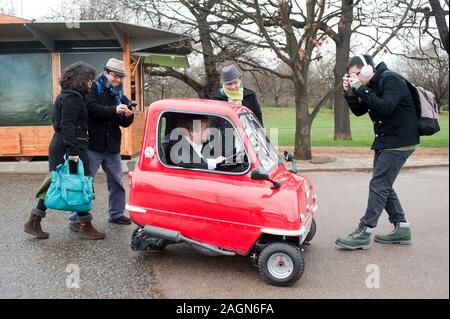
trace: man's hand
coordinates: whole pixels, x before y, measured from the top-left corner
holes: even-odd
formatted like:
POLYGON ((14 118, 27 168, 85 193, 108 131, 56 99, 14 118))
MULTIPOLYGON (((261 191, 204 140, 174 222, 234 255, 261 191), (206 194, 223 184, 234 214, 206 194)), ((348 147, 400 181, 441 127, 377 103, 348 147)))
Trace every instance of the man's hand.
POLYGON ((225 162, 225 161, 227 158, 223 156, 219 156, 219 157, 215 159, 215 160, 217 164, 225 162))
POLYGON ((118 114, 125 113, 129 111, 128 107, 124 104, 121 104, 117 106, 116 109, 116 114, 118 114))
POLYGON ((79 158, 79 156, 77 155, 75 156, 69 156, 68 159, 74 162, 78 162, 79 158))
POLYGON ((350 83, 351 87, 355 89, 356 91, 362 84, 359 79, 358 76, 353 76, 350 83))
POLYGON ((132 116, 134 112, 131 110, 127 108, 126 112, 124 113, 127 118, 131 116, 131 114, 132 116))

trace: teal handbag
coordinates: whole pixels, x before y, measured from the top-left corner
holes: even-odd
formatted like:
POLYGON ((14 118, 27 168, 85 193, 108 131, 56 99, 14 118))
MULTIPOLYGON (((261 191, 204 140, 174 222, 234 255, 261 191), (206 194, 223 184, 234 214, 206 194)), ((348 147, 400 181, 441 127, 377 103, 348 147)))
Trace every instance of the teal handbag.
POLYGON ((77 174, 70 174, 69 169, 69 161, 64 155, 65 163, 57 166, 56 171, 51 171, 51 183, 49 188, 46 193, 44 202, 46 207, 52 209, 65 211, 88 212, 92 209, 93 187, 93 178, 89 176, 84 176, 84 169, 81 159, 78 160, 77 169, 77 174))

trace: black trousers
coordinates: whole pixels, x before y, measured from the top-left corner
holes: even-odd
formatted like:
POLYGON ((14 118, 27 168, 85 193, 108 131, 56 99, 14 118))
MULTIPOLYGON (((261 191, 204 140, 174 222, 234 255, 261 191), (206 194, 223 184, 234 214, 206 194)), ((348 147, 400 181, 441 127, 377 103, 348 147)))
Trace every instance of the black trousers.
POLYGON ((413 151, 396 151, 382 150, 375 152, 373 167, 373 174, 369 186, 369 195, 367 208, 365 214, 360 220, 362 224, 371 228, 376 227, 379 218, 384 209, 388 213, 390 222, 394 224, 398 222, 406 222, 405 214, 401 206, 400 201, 393 187, 393 185, 401 169, 406 161, 413 151))

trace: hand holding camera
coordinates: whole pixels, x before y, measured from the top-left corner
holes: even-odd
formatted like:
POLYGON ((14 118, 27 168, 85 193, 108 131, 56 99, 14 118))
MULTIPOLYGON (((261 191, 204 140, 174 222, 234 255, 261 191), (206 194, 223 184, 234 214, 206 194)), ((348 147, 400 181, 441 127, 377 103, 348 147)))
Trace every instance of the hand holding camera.
POLYGON ((350 75, 346 74, 345 74, 343 78, 343 87, 345 91, 349 91, 352 87, 353 88, 356 90, 362 85, 357 74, 354 73, 350 75))
POLYGON ((343 87, 344 91, 349 91, 351 87, 351 76, 349 74, 345 74, 343 78, 343 87))
POLYGON ((126 113, 128 110, 129 112, 127 105, 123 104, 121 104, 116 107, 116 112, 117 114, 126 113))

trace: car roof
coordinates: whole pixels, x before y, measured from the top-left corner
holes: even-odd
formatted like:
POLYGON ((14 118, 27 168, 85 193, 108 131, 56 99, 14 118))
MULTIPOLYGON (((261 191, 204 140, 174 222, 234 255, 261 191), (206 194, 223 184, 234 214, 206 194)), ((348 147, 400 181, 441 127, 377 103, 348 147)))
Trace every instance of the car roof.
POLYGON ((155 102, 150 105, 150 110, 159 112, 168 111, 173 111, 197 113, 208 113, 231 117, 234 115, 237 115, 241 113, 245 113, 249 112, 249 109, 243 106, 224 101, 204 99, 186 98, 172 98, 160 100, 155 102))

